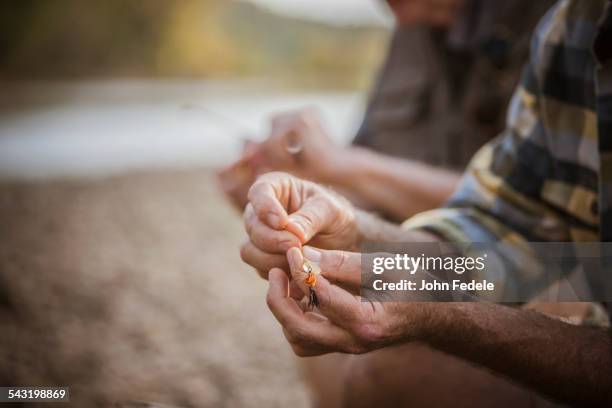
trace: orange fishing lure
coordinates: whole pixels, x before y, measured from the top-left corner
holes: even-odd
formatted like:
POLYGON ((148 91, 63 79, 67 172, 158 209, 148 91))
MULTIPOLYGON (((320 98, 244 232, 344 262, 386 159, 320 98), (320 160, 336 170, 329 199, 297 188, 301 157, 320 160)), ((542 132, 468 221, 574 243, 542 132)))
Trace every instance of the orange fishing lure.
POLYGON ((309 308, 313 309, 319 306, 319 302, 316 294, 316 290, 317 276, 320 272, 318 266, 312 263, 306 259, 304 259, 303 270, 307 275, 305 279, 305 283, 309 286, 309 300, 308 304, 309 308))

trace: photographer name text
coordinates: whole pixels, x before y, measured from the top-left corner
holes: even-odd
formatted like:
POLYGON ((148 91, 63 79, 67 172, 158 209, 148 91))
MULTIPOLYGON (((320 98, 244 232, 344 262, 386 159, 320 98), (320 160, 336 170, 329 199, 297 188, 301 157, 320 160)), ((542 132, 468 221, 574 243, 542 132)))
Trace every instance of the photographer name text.
POLYGON ((495 291, 495 283, 485 280, 480 281, 474 280, 466 282, 459 280, 452 280, 451 282, 431 281, 423 279, 419 282, 405 279, 397 282, 386 282, 382 280, 375 280, 372 285, 373 289, 379 291, 465 291, 495 291))

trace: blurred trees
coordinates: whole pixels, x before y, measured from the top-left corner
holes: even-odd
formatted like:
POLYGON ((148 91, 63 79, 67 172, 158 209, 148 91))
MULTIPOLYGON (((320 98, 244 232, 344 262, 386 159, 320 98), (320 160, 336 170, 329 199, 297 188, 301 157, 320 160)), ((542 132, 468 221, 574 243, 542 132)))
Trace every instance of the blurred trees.
POLYGON ((384 51, 386 34, 383 29, 371 27, 338 27, 274 15, 245 2, 225 0, 149 0, 145 1, 123 0, 5 0, 0 3, 0 76, 7 78, 64 78, 100 76, 234 77, 238 75, 295 79, 308 84, 326 79, 336 85, 352 86, 362 84, 384 51))

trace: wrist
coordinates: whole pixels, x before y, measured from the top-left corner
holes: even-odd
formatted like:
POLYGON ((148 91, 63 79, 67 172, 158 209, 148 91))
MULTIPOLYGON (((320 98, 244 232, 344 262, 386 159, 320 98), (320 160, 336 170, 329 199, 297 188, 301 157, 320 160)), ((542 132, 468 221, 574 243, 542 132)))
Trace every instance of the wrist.
POLYGON ((435 316, 432 310, 433 303, 427 302, 390 302, 378 304, 381 305, 376 321, 366 324, 361 324, 358 330, 356 331, 365 351, 371 351, 385 347, 417 341, 425 342, 429 343, 433 335, 434 327, 438 327, 435 316))
POLYGON ((397 314, 394 331, 390 334, 399 340, 399 342, 409 342, 413 341, 430 342, 435 334, 436 330, 440 328, 439 314, 436 310, 440 304, 433 302, 400 302, 397 310, 392 313, 397 314))
POLYGON ((317 171, 317 181, 324 184, 336 186, 341 186, 345 185, 352 171, 354 171, 356 167, 354 164, 355 160, 355 152, 353 147, 334 147, 332 151, 326 154, 327 157, 317 171))

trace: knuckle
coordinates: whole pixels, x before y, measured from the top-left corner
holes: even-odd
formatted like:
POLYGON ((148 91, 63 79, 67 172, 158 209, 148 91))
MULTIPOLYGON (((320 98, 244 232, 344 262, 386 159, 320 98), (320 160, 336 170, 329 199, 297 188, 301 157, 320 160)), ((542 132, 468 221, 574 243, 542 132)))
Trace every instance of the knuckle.
POLYGON ((292 349, 295 355, 299 357, 305 357, 309 356, 308 352, 304 348, 299 345, 295 344, 291 344, 292 349))
POLYGON ((329 269, 333 271, 339 271, 343 269, 348 262, 348 254, 343 251, 333 251, 329 252, 329 256, 327 260, 329 269))
POLYGON ((359 323, 354 326, 352 330, 356 340, 359 346, 362 347, 367 348, 368 345, 377 344, 381 343, 385 338, 384 332, 383 328, 379 325, 374 323, 359 323))
POLYGON ((249 256, 250 254, 250 243, 248 242, 243 244, 240 247, 240 256, 242 261, 246 263, 250 263, 247 261, 251 258, 249 256))
POLYGON ((277 236, 266 236, 264 240, 264 245, 272 251, 279 252, 283 251, 283 244, 287 241, 277 236))
POLYGON ((254 246, 264 251, 270 248, 274 248, 274 236, 267 230, 259 225, 253 227, 251 231, 250 237, 252 242, 254 246))
POLYGON ((256 197, 258 193, 258 191, 261 187, 262 181, 262 176, 259 176, 253 184, 252 184, 247 193, 247 199, 252 203, 256 197))
POLYGON ((286 339, 292 346, 297 343, 296 339, 293 337, 292 332, 285 327, 283 327, 283 334, 286 339))
POLYGON ((243 219, 246 221, 250 220, 254 215, 254 210, 252 204, 249 202, 246 206, 244 211, 243 214, 243 219))
POLYGON ((243 262, 249 265, 254 268, 258 269, 262 269, 263 265, 261 264, 263 263, 261 259, 259 259, 255 252, 253 247, 250 243, 246 243, 240 247, 240 257, 243 262))
POLYGON ((247 235, 251 236, 253 233, 253 228, 254 228, 252 219, 246 219, 244 223, 244 228, 247 235))
POLYGON ((299 221, 304 224, 304 226, 308 228, 312 228, 316 227, 319 220, 319 217, 314 212, 310 211, 304 211, 301 215, 300 219, 299 221))
POLYGON ((280 236, 269 237, 267 244, 268 244, 270 249, 276 252, 283 253, 287 251, 298 244, 297 240, 290 237, 280 236))
POLYGON ((283 243, 287 242, 287 240, 277 235, 271 235, 273 236, 268 236, 266 239, 266 243, 271 247, 276 249, 276 248, 280 249, 283 243))
POLYGON ((250 187, 247 195, 251 201, 264 191, 266 185, 270 184, 274 181, 276 177, 274 177, 272 171, 258 176, 254 183, 250 187))
POLYGON ((344 217, 344 212, 334 199, 329 195, 327 191, 321 190, 313 199, 314 203, 316 203, 316 209, 318 217, 325 220, 330 223, 336 223, 344 217))
POLYGON ((294 223, 298 225, 304 235, 306 240, 309 240, 319 232, 318 224, 314 220, 311 216, 303 213, 298 215, 292 216, 294 223))
POLYGON ((349 354, 353 354, 357 355, 366 353, 368 350, 367 348, 357 343, 352 343, 347 345, 343 348, 343 352, 349 354))
POLYGON ((297 325, 293 324, 289 324, 286 328, 287 333, 289 341, 293 343, 299 343, 303 342, 305 338, 305 334, 301 328, 297 325))
POLYGON ((269 292, 268 292, 266 296, 266 303, 269 309, 273 309, 275 306, 275 299, 273 295, 269 292))
POLYGON ((317 295, 320 305, 324 306, 326 309, 330 309, 332 310, 336 309, 337 306, 334 299, 329 292, 330 291, 324 290, 317 290, 317 295))
POLYGON ((256 207, 254 211, 258 220, 265 222, 267 216, 270 212, 270 209, 268 204, 264 204, 256 207))

